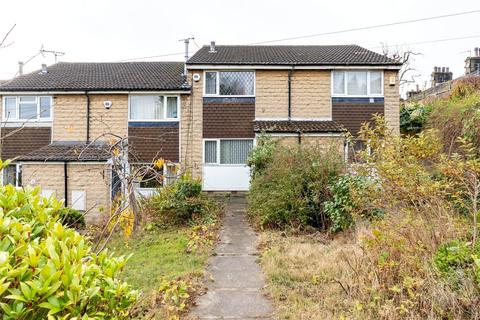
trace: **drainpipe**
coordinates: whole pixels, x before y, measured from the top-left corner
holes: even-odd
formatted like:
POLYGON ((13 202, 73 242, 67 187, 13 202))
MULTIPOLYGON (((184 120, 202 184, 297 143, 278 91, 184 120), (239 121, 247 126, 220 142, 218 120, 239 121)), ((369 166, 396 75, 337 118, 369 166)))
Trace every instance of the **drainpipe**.
POLYGON ((67 161, 64 161, 64 195, 65 201, 64 206, 67 207, 68 199, 68 176, 67 161))
POLYGON ((299 131, 297 131, 298 139, 298 144, 300 145, 302 143, 301 132, 299 131))
POLYGON ((290 122, 291 118, 291 81, 292 81, 291 79, 294 68, 294 66, 292 66, 288 73, 288 119, 290 122))
POLYGON ((86 97, 87 109, 86 122, 87 120, 86 127, 86 142, 89 143, 90 141, 90 96, 88 95, 88 91, 85 92, 86 97))

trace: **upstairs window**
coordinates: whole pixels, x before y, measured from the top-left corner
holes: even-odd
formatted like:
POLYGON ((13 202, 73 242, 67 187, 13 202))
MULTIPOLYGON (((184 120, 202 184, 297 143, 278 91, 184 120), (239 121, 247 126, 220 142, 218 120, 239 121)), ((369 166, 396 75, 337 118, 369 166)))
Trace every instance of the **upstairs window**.
POLYGON ((174 120, 178 120, 179 114, 179 100, 178 96, 164 96, 142 95, 132 95, 129 99, 129 119, 135 121, 153 121, 174 120))
POLYGON ((332 96, 350 96, 354 97, 375 96, 383 96, 383 71, 332 71, 332 96))
POLYGON ((214 96, 254 96, 254 91, 255 75, 253 71, 207 71, 205 74, 204 94, 214 96))
POLYGON ((48 96, 5 96, 3 102, 3 121, 20 121, 24 122, 31 121, 48 121, 52 119, 52 97, 48 96))

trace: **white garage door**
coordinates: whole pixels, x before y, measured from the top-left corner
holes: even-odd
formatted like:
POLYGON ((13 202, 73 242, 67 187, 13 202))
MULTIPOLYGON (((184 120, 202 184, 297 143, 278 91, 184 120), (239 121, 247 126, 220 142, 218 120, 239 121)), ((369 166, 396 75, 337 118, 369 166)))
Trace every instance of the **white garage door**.
POLYGON ((207 191, 248 191, 250 182, 250 172, 249 168, 246 164, 248 155, 253 147, 253 139, 205 139, 204 143, 203 185, 203 189, 207 191))

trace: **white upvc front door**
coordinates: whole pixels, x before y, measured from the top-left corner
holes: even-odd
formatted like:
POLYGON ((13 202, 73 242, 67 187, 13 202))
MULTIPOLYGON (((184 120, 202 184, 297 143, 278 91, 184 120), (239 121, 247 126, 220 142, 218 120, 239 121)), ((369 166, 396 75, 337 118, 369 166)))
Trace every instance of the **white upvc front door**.
POLYGON ((250 184, 250 170, 246 163, 248 154, 253 147, 254 139, 205 139, 203 143, 203 165, 202 180, 203 190, 208 191, 248 191, 250 184))

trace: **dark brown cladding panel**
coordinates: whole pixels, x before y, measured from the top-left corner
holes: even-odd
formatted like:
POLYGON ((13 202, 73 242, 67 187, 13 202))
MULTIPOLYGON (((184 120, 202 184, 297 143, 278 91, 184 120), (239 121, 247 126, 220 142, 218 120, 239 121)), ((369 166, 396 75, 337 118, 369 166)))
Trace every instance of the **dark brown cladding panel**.
POLYGON ((255 104, 242 104, 204 104, 203 109, 203 138, 252 138, 255 136, 253 128, 253 121, 255 117, 255 104))
POLYGON ((28 154, 45 146, 50 144, 51 140, 51 127, 31 127, 15 128, 6 127, 1 129, 2 142, 1 143, 1 158, 4 159, 13 159, 12 158, 28 154))
POLYGON ((175 122, 175 123, 136 125, 135 126, 129 125, 128 131, 130 154, 129 158, 132 163, 138 162, 149 163, 156 159, 162 158, 174 162, 179 162, 179 124, 175 122))
POLYGON ((374 114, 384 114, 384 104, 382 103, 369 104, 347 103, 332 103, 332 120, 346 129, 354 136, 357 136, 360 129, 363 123, 367 122, 372 123, 372 118, 374 114))

